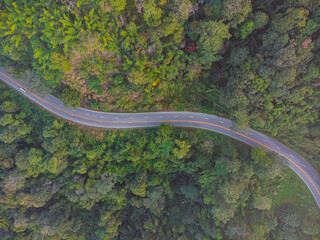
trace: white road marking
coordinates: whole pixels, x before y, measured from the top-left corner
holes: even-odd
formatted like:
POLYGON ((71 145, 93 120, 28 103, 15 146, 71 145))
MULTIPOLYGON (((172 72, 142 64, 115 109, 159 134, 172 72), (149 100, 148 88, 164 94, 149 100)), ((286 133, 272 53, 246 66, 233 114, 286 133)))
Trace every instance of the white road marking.
POLYGON ((194 118, 194 116, 189 116, 190 118, 194 118))
POLYGON ((174 116, 176 118, 179 116, 174 116))
POLYGON ((302 165, 306 168, 308 167, 304 164, 302 165))
POLYGON ((100 118, 105 118, 102 116, 100 116, 100 118))
POLYGON ((207 120, 210 118, 203 118, 207 120))
POLYGON ((249 134, 249 135, 253 135, 250 131, 249 134))
POLYGON ((134 119, 134 117, 129 117, 129 119, 134 119))
POLYGON ((148 118, 150 117, 143 117, 147 119, 148 118))
POLYGON ((281 149, 279 146, 275 146, 279 149, 281 149))
POLYGON ((159 118, 163 118, 163 116, 159 116, 159 118))
POLYGON ((225 123, 223 121, 219 121, 221 123, 225 123))
POLYGON ((19 88, 22 92, 26 93, 26 91, 22 88, 21 87, 19 88))
POLYGON ((265 140, 264 138, 263 141, 267 142, 266 138, 265 140))
POLYGON ((89 116, 91 114, 87 113, 85 114, 89 116))
POLYGON ((291 154, 290 155, 291 157, 295 157, 291 154))
POLYGON ((119 117, 115 117, 115 119, 119 119, 119 117))
POLYGON ((60 103, 59 106, 63 107, 62 103, 61 105, 60 103))
POLYGON ((73 109, 71 110, 74 112, 77 110, 73 109))
POLYGON ((315 180, 317 180, 315 176, 313 176, 315 180))

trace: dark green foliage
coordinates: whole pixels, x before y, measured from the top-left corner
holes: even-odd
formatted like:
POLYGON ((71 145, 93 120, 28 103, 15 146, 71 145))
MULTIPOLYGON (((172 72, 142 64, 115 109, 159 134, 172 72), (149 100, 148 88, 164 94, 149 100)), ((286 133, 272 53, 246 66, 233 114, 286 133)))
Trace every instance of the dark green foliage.
MULTIPOLYGON (((125 131, 82 131, 52 118, 34 108, 12 92, 2 88, 0 96, 6 95, 7 99, 1 102, 1 114, 4 118, 0 129, 2 133, 9 130, 19 116, 23 116, 21 121, 27 121, 30 127, 30 134, 18 137, 7 143, 0 142, 1 178, 1 203, 0 234, 14 238, 77 239, 149 239, 195 239, 200 237, 210 239, 231 239, 246 232, 246 236, 272 237, 276 232, 271 209, 272 199, 279 191, 279 184, 285 176, 284 167, 274 158, 261 149, 250 149, 217 134, 201 131, 179 130, 163 123, 158 129, 125 131), (242 216, 244 212, 255 217, 246 218, 242 216)), ((297 233, 298 227, 303 226, 303 236, 317 234, 300 221, 311 221, 313 225, 317 226, 316 218, 298 219, 296 213, 284 210, 279 213, 279 236, 283 236, 289 232, 297 233)))
POLYGON ((262 12, 255 12, 253 15, 254 21, 254 25, 255 29, 260 29, 264 27, 265 27, 269 20, 269 16, 266 13, 262 12))
MULTIPOLYGON (((225 54, 220 62, 221 68, 213 70, 216 83, 220 84, 222 81, 225 86, 221 87, 223 91, 222 101, 227 102, 233 109, 232 117, 237 121, 239 126, 248 125, 252 127, 278 137, 289 144, 312 160, 314 165, 319 168, 319 136, 311 133, 319 128, 319 119, 320 107, 318 99, 320 95, 319 80, 319 36, 315 32, 319 27, 319 3, 306 7, 302 4, 298 6, 285 5, 281 11, 277 12, 277 3, 269 6, 275 13, 266 15, 259 11, 248 17, 247 21, 234 32, 244 38, 250 31, 246 27, 252 20, 257 26, 245 43, 241 40, 234 40, 231 44, 230 51, 225 54)), ((263 11, 268 12, 266 7, 263 11)))
POLYGON ((99 94, 101 94, 101 84, 100 80, 95 77, 90 77, 88 81, 88 85, 95 91, 99 94))
MULTIPOLYGON (((318 1, 300 0, 269 1, 259 0, 219 0, 207 1, 189 18, 189 11, 197 2, 188 0, 104 1, 26 1, 0 0, 0 66, 6 66, 8 73, 14 77, 23 79, 28 89, 40 95, 50 93, 49 86, 56 92, 63 90, 60 98, 68 105, 76 107, 83 102, 97 108, 119 111, 184 109, 211 112, 222 111, 237 121, 237 127, 248 126, 277 136, 288 144, 293 144, 319 168, 319 112, 319 91, 320 7, 318 1)), ((273 205, 273 201, 281 189, 283 180, 288 180, 284 166, 260 148, 250 150, 219 135, 202 131, 179 130, 163 124, 158 129, 127 131, 97 131, 81 129, 53 119, 0 84, 0 239, 120 239, 304 239, 319 238, 319 213, 311 203, 300 209, 290 203, 273 205)))

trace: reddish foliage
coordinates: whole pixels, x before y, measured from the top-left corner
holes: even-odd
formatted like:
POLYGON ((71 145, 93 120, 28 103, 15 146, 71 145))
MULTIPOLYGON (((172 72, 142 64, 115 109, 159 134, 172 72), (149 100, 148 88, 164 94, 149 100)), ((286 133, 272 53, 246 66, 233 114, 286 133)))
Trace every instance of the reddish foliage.
POLYGON ((302 44, 302 48, 308 48, 310 43, 313 41, 311 39, 307 39, 303 41, 302 44))
POLYGON ((196 49, 196 47, 194 43, 192 43, 192 45, 187 48, 186 47, 186 51, 195 51, 196 49))

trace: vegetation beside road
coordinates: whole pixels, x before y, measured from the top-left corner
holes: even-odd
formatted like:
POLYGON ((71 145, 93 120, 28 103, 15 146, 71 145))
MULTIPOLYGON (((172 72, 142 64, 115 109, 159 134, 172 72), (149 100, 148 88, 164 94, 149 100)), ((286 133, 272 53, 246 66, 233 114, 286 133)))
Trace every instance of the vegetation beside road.
MULTIPOLYGON (((286 173, 290 170, 271 155, 258 148, 253 149, 221 135, 206 131, 176 129, 164 124, 157 129, 114 131, 95 131, 67 125, 42 111, 8 88, 4 84, 0 84, 0 184, 1 188, 0 195, 0 235, 1 239, 100 239, 230 239, 244 236, 248 239, 266 238, 287 239, 306 239, 317 236, 320 222, 317 205, 311 202, 305 205, 305 197, 294 201, 282 201, 286 192, 290 192, 288 183, 293 177, 286 173)), ((300 182, 296 184, 295 194, 301 189, 312 199, 304 184, 300 182)))
MULTIPOLYGON (((200 5, 194 0, 134 0, 90 0, 86 1, 48 0, 28 1, 0 0, 0 62, 13 77, 22 79, 29 89, 40 95, 52 92, 70 106, 83 106, 106 111, 126 111, 189 110, 224 114, 237 122, 239 126, 248 126, 277 138, 306 157, 319 171, 320 143, 320 56, 320 2, 310 0, 209 0, 200 5)), ((219 135, 202 131, 180 130, 163 125, 157 130, 114 131, 96 132, 70 127, 42 112, 5 87, 1 84, 0 106, 0 188, 0 233, 2 239, 135 239, 319 239, 319 213, 307 197, 292 197, 311 193, 271 157, 258 149, 250 150, 237 143, 219 135)))
POLYGON ((45 84, 66 103, 75 106, 79 105, 104 111, 132 111, 183 110, 220 113, 236 120, 240 126, 248 125, 253 128, 279 138, 310 160, 315 168, 320 169, 319 160, 320 152, 319 95, 320 91, 319 56, 320 41, 319 37, 320 15, 320 7, 318 2, 309 0, 255 1, 241 0, 210 0, 203 4, 194 0, 102 1, 49 1, 45 0, 33 1, 25 1, 1 0, 0 33, 0 56, 10 73, 27 81, 30 74, 42 81, 32 81, 35 90, 44 91, 45 84))

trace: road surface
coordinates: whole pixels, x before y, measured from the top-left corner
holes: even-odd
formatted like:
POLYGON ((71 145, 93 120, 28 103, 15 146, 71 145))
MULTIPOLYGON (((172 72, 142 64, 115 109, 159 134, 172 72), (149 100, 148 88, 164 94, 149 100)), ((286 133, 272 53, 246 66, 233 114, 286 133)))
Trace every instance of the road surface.
POLYGON ((103 128, 134 128, 157 127, 163 122, 173 126, 182 127, 188 127, 205 129, 217 132, 231 137, 254 147, 260 146, 268 151, 274 152, 288 160, 288 165, 305 183, 311 192, 320 208, 320 177, 308 162, 295 152, 277 141, 249 128, 242 132, 231 130, 232 124, 230 120, 213 115, 193 112, 162 112, 140 113, 110 113, 94 111, 82 108, 75 109, 66 107, 59 99, 51 95, 40 98, 35 94, 29 91, 23 86, 22 82, 7 75, 4 68, 0 68, 0 78, 7 84, 19 92, 27 98, 33 101, 48 111, 54 114, 70 121, 89 126, 103 128))

